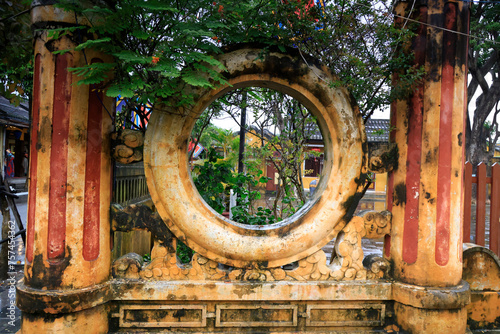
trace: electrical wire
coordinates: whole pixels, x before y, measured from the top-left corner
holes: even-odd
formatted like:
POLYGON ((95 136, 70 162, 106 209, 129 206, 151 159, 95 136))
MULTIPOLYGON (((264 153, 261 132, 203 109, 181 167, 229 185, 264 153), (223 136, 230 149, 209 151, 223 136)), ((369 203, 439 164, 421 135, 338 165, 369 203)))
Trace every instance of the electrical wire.
MULTIPOLYGON (((421 24, 425 26, 426 26, 444 31, 464 36, 489 42, 500 45, 500 41, 496 41, 491 39, 469 34, 454 30, 449 29, 431 24, 412 19, 407 18, 408 21, 421 24)), ((404 16, 402 16, 395 14, 391 14, 395 17, 406 19, 404 16)))
POLYGON ((408 16, 405 20, 404 24, 402 28, 403 29, 405 28, 412 13, 416 2, 416 0, 413 0, 413 3, 408 15, 408 16))
POLYGON ((470 3, 485 3, 496 4, 500 4, 500 1, 496 0, 489 1, 487 0, 456 0, 458 1, 470 3))
MULTIPOLYGON (((380 13, 381 16, 391 15, 394 17, 401 18, 408 21, 420 24, 448 32, 472 38, 490 42, 495 44, 499 44, 500 46, 500 41, 496 41, 491 39, 469 34, 454 30, 449 29, 431 24, 408 18, 407 17, 392 13, 380 13)), ((355 4, 376 11, 376 9, 375 9, 370 6, 355 2, 355 4)), ((464 2, 470 2, 467 0, 458 0, 464 2)))

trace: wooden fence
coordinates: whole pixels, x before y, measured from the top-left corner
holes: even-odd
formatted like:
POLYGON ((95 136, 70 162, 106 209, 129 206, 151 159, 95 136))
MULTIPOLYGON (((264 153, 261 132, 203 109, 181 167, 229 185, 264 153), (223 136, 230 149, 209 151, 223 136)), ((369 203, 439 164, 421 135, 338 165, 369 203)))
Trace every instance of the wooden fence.
POLYGON ((473 242, 478 245, 485 246, 489 243, 489 248, 498 255, 500 254, 500 164, 496 163, 491 167, 491 177, 487 177, 487 167, 483 162, 477 166, 477 175, 472 175, 472 166, 468 161, 465 165, 464 192, 464 211, 463 242, 473 242), (475 209, 475 223, 472 218, 473 189, 473 184, 476 184, 475 209), (471 228, 474 228, 473 233, 475 239, 471 240, 471 228), (487 210, 487 204, 489 198, 489 212, 487 210), (486 219, 488 212, 490 219, 486 219))
MULTIPOLYGON (((140 203, 148 205, 152 205, 151 198, 149 194, 144 173, 143 162, 126 165, 116 164, 113 188, 113 202, 125 206, 132 204, 136 204, 140 203)), ((149 254, 152 246, 152 242, 151 233, 147 231, 140 231, 120 232, 114 232, 113 252, 113 260, 127 253, 132 252, 142 255, 149 254)))

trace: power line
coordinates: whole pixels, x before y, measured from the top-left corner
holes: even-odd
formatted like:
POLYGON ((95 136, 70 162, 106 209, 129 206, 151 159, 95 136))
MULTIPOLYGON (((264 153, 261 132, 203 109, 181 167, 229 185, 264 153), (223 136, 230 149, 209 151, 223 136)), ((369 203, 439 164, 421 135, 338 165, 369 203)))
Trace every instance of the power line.
POLYGON ((470 3, 487 3, 496 4, 500 4, 500 1, 496 0, 489 1, 487 0, 458 0, 458 1, 470 3))
MULTIPOLYGON (((408 21, 424 25, 430 27, 442 30, 448 32, 453 33, 472 38, 490 42, 496 44, 500 45, 500 41, 496 41, 491 39, 469 34, 454 30, 449 29, 431 24, 413 19, 411 19, 407 17, 392 13, 378 13, 382 16, 391 15, 394 17, 401 18, 407 21, 408 21)), ((355 4, 376 11, 378 11, 370 6, 355 2, 355 4)), ((460 1, 467 2, 471 2, 468 0, 458 0, 460 1)), ((499 2, 500 4, 500 1, 496 1, 499 2)))
POLYGON ((403 29, 405 28, 408 22, 410 17, 413 12, 414 7, 416 2, 416 0, 414 0, 412 4, 411 8, 408 14, 408 16, 405 20, 404 24, 402 28, 403 29))
POLYGON ((430 27, 442 30, 448 32, 453 33, 464 36, 476 39, 480 39, 480 40, 492 42, 492 43, 500 45, 500 42, 487 38, 477 36, 465 33, 459 31, 453 30, 438 26, 423 22, 405 17, 400 15, 395 14, 391 14, 395 17, 402 18, 408 21, 421 24, 430 27))

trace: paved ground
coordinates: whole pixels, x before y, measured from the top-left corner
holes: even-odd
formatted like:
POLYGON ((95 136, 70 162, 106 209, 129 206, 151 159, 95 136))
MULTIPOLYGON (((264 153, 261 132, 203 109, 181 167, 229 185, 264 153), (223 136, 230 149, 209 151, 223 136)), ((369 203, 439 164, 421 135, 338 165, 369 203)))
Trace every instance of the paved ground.
MULTIPOLYGON (((15 255, 15 259, 9 262, 8 280, 0 281, 0 334, 16 333, 20 328, 20 310, 15 305, 15 288, 19 280, 23 278, 24 260, 24 245, 20 236, 18 236, 14 241, 13 247, 8 249, 14 251, 15 255)), ((26 193, 16 200, 16 204, 25 228, 26 225, 27 201, 26 193)), ((16 227, 16 233, 18 230, 16 225, 16 227)), ((2 218, 0 217, 0 223, 2 218)))
POLYGON ((9 278, 4 281, 0 281, 0 334, 15 333, 20 329, 21 322, 20 321, 20 310, 15 305, 15 288, 18 282, 23 276, 23 266, 15 266, 12 272, 9 272, 9 278))

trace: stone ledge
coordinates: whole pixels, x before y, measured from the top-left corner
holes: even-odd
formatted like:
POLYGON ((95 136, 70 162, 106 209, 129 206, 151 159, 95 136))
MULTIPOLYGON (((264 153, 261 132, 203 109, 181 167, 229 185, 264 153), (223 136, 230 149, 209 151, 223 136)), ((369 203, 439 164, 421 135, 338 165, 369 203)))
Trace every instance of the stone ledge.
POLYGON ((30 288, 21 283, 17 289, 17 305, 24 312, 32 313, 39 312, 53 314, 76 312, 112 301, 162 301, 166 302, 185 301, 218 301, 222 302, 259 301, 291 302, 296 301, 320 301, 324 302, 333 301, 394 301, 414 307, 428 309, 455 309, 462 308, 469 304, 471 296, 468 283, 463 281, 457 287, 438 288, 421 287, 398 282, 378 281, 356 281, 340 282, 330 281, 308 282, 268 282, 264 283, 244 282, 223 282, 209 281, 203 282, 181 281, 148 281, 124 279, 114 279, 102 284, 87 288, 75 290, 43 290, 30 288))
POLYGON ((330 281, 302 282, 288 281, 259 283, 249 282, 222 282, 210 281, 204 282, 182 281, 147 281, 120 279, 115 279, 112 284, 115 300, 128 301, 138 300, 177 301, 181 300, 204 301, 291 301, 331 301, 348 300, 367 301, 376 300, 380 301, 391 300, 392 292, 392 283, 385 281, 330 281))
POLYGON ((392 288, 392 295, 391 299, 397 302, 414 307, 426 309, 457 309, 462 308, 469 304, 471 297, 469 284, 465 281, 462 280, 459 285, 452 287, 444 287, 440 288, 434 287, 424 287, 407 284, 399 282, 394 282, 392 288))

